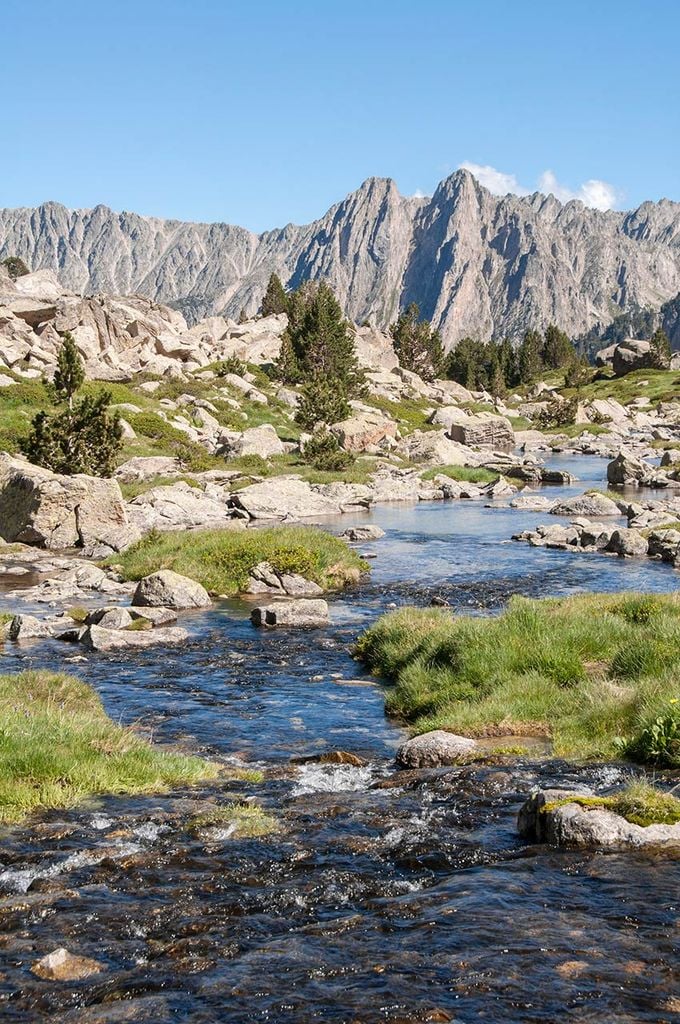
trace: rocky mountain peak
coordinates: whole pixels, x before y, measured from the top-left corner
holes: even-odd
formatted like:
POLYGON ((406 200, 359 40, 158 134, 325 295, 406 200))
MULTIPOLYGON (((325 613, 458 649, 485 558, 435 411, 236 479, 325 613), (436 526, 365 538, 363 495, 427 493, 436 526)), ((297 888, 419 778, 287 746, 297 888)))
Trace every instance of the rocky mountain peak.
POLYGON ((617 313, 636 306, 657 308, 680 293, 680 204, 665 199, 628 212, 597 211, 576 200, 563 204, 552 195, 494 196, 463 168, 443 179, 431 197, 403 197, 392 178, 371 177, 319 219, 307 225, 291 225, 258 234, 227 223, 200 224, 114 212, 102 204, 91 210, 70 210, 52 201, 34 209, 0 210, 0 257, 18 255, 33 269, 54 269, 64 286, 80 293, 140 294, 181 308, 191 323, 211 314, 255 314, 272 270, 289 286, 322 278, 329 281, 352 319, 385 328, 408 302, 415 301, 441 331, 448 348, 465 335, 518 337, 529 326, 542 328, 553 320, 574 336, 610 322, 617 313))

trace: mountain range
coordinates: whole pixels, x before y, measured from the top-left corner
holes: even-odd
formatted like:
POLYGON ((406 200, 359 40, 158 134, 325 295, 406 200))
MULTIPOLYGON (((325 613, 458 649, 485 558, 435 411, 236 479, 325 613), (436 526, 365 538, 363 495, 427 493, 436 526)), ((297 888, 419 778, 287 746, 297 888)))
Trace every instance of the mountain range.
POLYGON ((288 288, 307 280, 328 279, 349 316, 357 323, 369 321, 384 329, 411 300, 441 331, 447 349, 463 337, 519 337, 528 326, 541 328, 554 321, 574 337, 611 323, 622 312, 649 307, 656 309, 680 292, 680 203, 664 199, 627 212, 594 210, 575 199, 562 205, 553 195, 494 196, 467 171, 461 169, 441 182, 431 197, 402 197, 392 179, 372 178, 314 222, 303 226, 292 225, 258 234, 238 226, 159 219, 97 206, 91 210, 72 210, 51 201, 36 208, 0 209, 0 257, 19 255, 31 269, 53 268, 64 286, 80 293, 141 294, 182 310, 191 322, 216 313, 253 315, 259 307, 269 275, 275 270, 288 288))

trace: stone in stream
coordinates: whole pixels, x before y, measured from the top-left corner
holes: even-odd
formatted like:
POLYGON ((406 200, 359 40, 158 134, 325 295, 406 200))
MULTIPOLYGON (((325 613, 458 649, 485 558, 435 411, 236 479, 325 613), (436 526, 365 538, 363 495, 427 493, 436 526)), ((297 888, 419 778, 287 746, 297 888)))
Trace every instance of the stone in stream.
POLYGON ((51 636, 52 632, 48 624, 31 615, 19 614, 14 617, 11 622, 8 629, 8 638, 13 641, 42 638, 51 636))
POLYGON ((63 947, 55 950, 33 964, 30 971, 38 977, 46 980, 61 981, 77 981, 99 973, 105 970, 104 965, 94 959, 73 954, 63 947))
POLYGON ((324 593, 321 587, 313 581, 307 579, 300 574, 279 572, 268 561, 262 561, 250 570, 249 580, 244 593, 249 594, 269 594, 281 596, 302 597, 315 597, 324 593))
POLYGON ((145 606, 142 612, 133 607, 128 610, 133 620, 144 619, 150 622, 155 626, 162 626, 177 621, 177 612, 173 609, 162 607, 153 607, 145 606))
POLYGON ((581 516, 589 518, 597 518, 603 516, 621 516, 621 511, 616 503, 606 495, 595 492, 591 492, 568 498, 561 502, 555 503, 549 512, 554 515, 569 516, 581 516))
POLYGON ((95 651, 106 651, 128 647, 143 648, 163 644, 175 644, 182 643, 188 639, 189 635, 187 631, 179 627, 171 627, 142 630, 108 629, 95 625, 87 627, 80 640, 87 649, 95 651))
POLYGON ((164 569, 151 574, 140 580, 131 601, 134 606, 151 606, 180 609, 200 608, 210 606, 212 602, 208 593, 200 583, 168 569, 164 569))
POLYGON ((364 542, 377 540, 385 536, 385 531, 376 525, 365 525, 347 528, 342 535, 343 538, 352 542, 364 542))
POLYGON ((396 760, 400 767, 411 768, 434 767, 457 764, 465 761, 479 749, 475 740, 442 730, 436 730, 410 738, 397 749, 396 760))
POLYGON ((131 614, 126 608, 120 607, 110 607, 93 610, 95 611, 89 613, 85 621, 87 625, 97 625, 107 629, 126 629, 131 625, 133 620, 131 614))
POLYGON ((317 599, 315 600, 282 600, 274 602, 266 606, 258 606, 251 611, 251 621, 256 626, 276 627, 280 626, 303 627, 323 627, 330 623, 327 601, 317 599))
POLYGON ((351 752, 340 750, 332 750, 320 754, 308 755, 292 758, 293 762, 299 764, 307 764, 311 763, 348 765, 356 767, 364 767, 368 762, 363 758, 351 752))
POLYGON ((615 553, 622 557, 643 556, 647 554, 649 545, 648 541, 637 529, 621 528, 613 532, 606 548, 607 551, 615 553))
POLYGON ((628 821, 622 816, 603 806, 584 806, 576 801, 580 798, 592 797, 592 793, 585 791, 578 792, 556 789, 552 790, 540 790, 531 794, 519 810, 517 827, 520 835, 531 841, 559 846, 598 846, 602 847, 680 845, 680 824, 656 824, 641 826, 628 821))

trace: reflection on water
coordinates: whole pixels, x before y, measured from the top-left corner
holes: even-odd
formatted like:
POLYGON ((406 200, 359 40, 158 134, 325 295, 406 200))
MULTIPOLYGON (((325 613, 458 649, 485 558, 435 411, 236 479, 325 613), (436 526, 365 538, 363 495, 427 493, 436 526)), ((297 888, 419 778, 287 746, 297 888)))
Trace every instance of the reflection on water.
MULTIPOLYGON (((234 760, 263 765, 267 780, 150 798, 100 800, 75 811, 49 814, 30 827, 5 829, 0 854, 0 1016, 3 1021, 283 1022, 471 1021, 670 1021, 680 1008, 672 974, 676 960, 680 861, 671 855, 570 853, 522 846, 513 824, 522 797, 534 784, 579 781, 603 790, 621 781, 628 769, 611 766, 584 768, 540 761, 419 773, 395 773, 390 760, 403 732, 384 718, 381 686, 367 680, 348 652, 359 631, 387 606, 442 596, 458 609, 497 609, 513 592, 534 595, 629 589, 667 590, 677 585, 677 574, 661 563, 535 549, 508 541, 511 534, 545 520, 545 514, 484 507, 480 501, 390 506, 330 523, 339 530, 355 522, 376 522, 388 535, 365 549, 375 552, 371 581, 332 601, 332 628, 311 633, 256 632, 241 602, 225 602, 215 611, 186 617, 193 639, 184 649, 90 656, 73 668, 96 686, 113 716, 149 729, 156 740, 177 742, 234 760), (216 829, 195 833, 190 819, 213 801, 256 797, 278 818, 280 831, 263 840, 237 840, 216 829), (75 984, 47 983, 30 975, 30 963, 61 945, 105 963, 106 972, 75 984), (348 749, 369 759, 367 767, 291 763, 291 758, 330 749, 348 749)), ((63 668, 73 649, 57 643, 6 650, 6 671, 45 663, 63 668)), ((554 497, 602 483, 604 461, 578 458, 554 460, 581 478, 575 487, 545 489, 554 497)))

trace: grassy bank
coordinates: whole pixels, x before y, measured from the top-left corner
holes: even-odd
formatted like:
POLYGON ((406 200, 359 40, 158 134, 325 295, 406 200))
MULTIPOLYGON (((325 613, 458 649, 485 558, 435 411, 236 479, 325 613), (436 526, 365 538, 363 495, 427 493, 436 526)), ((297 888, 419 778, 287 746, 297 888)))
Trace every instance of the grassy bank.
POLYGON ((85 683, 68 675, 43 671, 28 671, 15 675, 0 675, 0 821, 15 821, 35 809, 67 807, 93 795, 150 793, 215 777, 220 770, 218 765, 199 758, 167 752, 155 747, 130 729, 116 724, 106 714, 97 694, 85 683))
POLYGON ((542 734, 551 736, 557 755, 585 757, 611 757, 623 754, 641 763, 680 768, 680 595, 618 595, 590 595, 558 600, 512 599, 506 611, 498 617, 457 617, 442 609, 403 609, 382 617, 359 641, 358 653, 373 672, 381 674, 394 684, 387 692, 387 711, 412 724, 415 734, 442 727, 465 735, 542 734))
POLYGON ((422 474, 422 480, 431 480, 440 475, 444 475, 455 481, 470 483, 482 486, 488 484, 494 483, 500 478, 500 474, 483 467, 470 467, 454 465, 433 466, 422 474))
POLYGON ((330 590, 356 578, 369 567, 343 540, 317 528, 276 526, 268 528, 234 532, 222 530, 159 533, 153 532, 122 554, 111 559, 121 566, 124 577, 129 580, 137 580, 157 570, 167 568, 199 581, 213 594, 237 594, 246 587, 250 570, 260 562, 268 561, 280 572, 298 573, 330 590))

